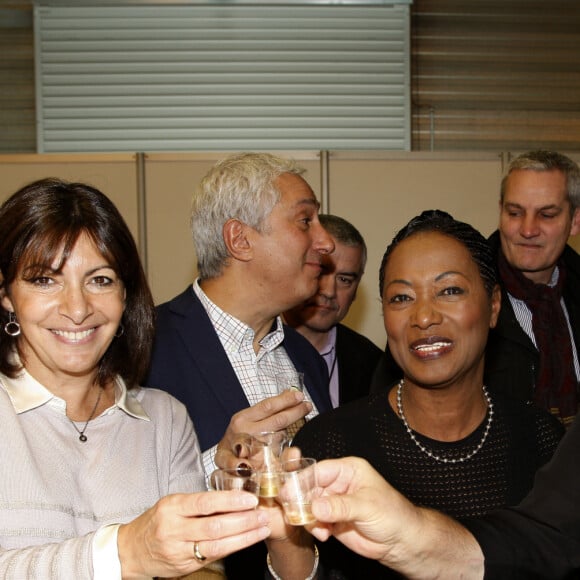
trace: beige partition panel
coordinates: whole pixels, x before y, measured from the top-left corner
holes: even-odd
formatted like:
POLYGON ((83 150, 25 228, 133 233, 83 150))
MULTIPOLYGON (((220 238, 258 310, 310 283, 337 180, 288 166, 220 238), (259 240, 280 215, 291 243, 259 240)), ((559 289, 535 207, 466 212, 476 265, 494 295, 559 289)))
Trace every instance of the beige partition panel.
POLYGON ((577 236, 574 236, 569 239, 569 243, 576 251, 580 253, 580 235, 575 235, 577 236))
MULTIPOLYGON (((360 229, 369 247, 367 270, 356 301, 345 322, 383 347, 386 339, 383 327, 378 289, 378 268, 386 246, 398 229, 421 210, 433 208, 445 209, 459 219, 472 223, 487 235, 496 228, 499 185, 506 155, 421 153, 335 152, 321 157, 318 152, 276 152, 297 160, 307 171, 305 175, 322 204, 322 211, 340 215, 350 220, 360 229)), ((189 212, 191 198, 200 179, 211 166, 227 153, 162 153, 144 155, 141 165, 137 154, 60 154, 0 155, 0 202, 22 186, 34 180, 50 176, 89 183, 106 193, 119 208, 140 246, 156 303, 168 300, 183 290, 196 276, 195 257, 189 227, 189 212)), ((580 235, 569 240, 575 250, 580 250, 580 235)), ((570 156, 580 162, 580 154, 570 156)))
MULTIPOLYGON (((156 303, 167 301, 184 290, 186 286, 192 282, 196 274, 196 260, 189 225, 189 218, 191 199, 201 179, 211 166, 228 154, 220 151, 220 153, 186 153, 182 154, 168 153, 147 154, 145 162, 145 182, 147 205, 147 234, 148 272, 150 282, 156 303)), ((318 197, 321 189, 321 175, 319 154, 314 152, 276 152, 277 155, 293 158, 307 170, 305 176, 318 197)))
POLYGON ((383 253, 394 235, 409 219, 426 209, 439 209, 447 211, 458 219, 471 223, 487 236, 495 229, 497 222, 499 187, 502 170, 501 157, 495 154, 449 155, 422 153, 381 154, 369 152, 359 153, 332 153, 329 162, 329 212, 345 217, 360 230, 368 246, 368 259, 366 272, 361 284, 358 297, 345 320, 346 324, 366 335, 383 349, 386 341, 378 289, 378 272, 383 253))
POLYGON ((139 222, 136 162, 136 154, 120 153, 122 154, 41 154, 19 155, 0 155, 0 203, 10 195, 28 183, 46 177, 56 177, 71 181, 78 181, 92 185, 107 195, 116 205, 127 222, 135 239, 139 241, 139 222))

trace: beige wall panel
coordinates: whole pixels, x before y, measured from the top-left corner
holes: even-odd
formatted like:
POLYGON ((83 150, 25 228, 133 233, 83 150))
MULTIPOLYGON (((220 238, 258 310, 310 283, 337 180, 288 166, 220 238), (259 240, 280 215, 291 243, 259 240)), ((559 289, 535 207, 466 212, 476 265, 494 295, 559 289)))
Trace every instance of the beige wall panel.
POLYGON ((580 235, 576 235, 578 236, 571 237, 569 241, 570 245, 578 252, 580 253, 580 235))
MULTIPOLYGON (((147 219, 147 233, 148 273, 151 286, 156 303, 167 301, 184 290, 186 286, 192 282, 196 275, 196 258, 189 226, 189 219, 191 199, 201 179, 211 166, 228 154, 222 153, 150 154, 146 156, 145 171, 147 219)), ((318 197, 320 190, 320 165, 319 156, 315 153, 276 152, 277 155, 294 158, 307 171, 305 176, 318 197)))
MULTIPOLYGON (((495 229, 497 218, 497 199, 501 174, 501 161, 498 155, 443 154, 429 153, 350 154, 345 152, 331 154, 329 162, 329 194, 324 196, 323 175, 318 154, 305 152, 283 154, 294 158, 307 169, 306 178, 323 204, 323 210, 348 218, 360 229, 369 247, 367 270, 356 301, 345 322, 383 348, 385 340, 378 289, 378 270, 384 250, 396 231, 413 216, 427 208, 445 209, 458 218, 472 223, 486 235, 495 229)), ((168 300, 183 290, 196 276, 195 257, 189 227, 189 211, 191 197, 202 176, 224 153, 194 154, 148 154, 145 161, 146 214, 146 248, 149 279, 156 303, 168 300)), ((0 202, 22 186, 34 180, 49 176, 90 183, 107 194, 121 211, 135 237, 139 241, 139 205, 136 156, 132 154, 79 154, 13 155, 0 155, 0 202)), ((580 235, 569 241, 580 252, 580 235)), ((580 162, 580 154, 570 156, 580 162)))
POLYGON ((127 223, 137 242, 139 237, 137 184, 135 154, 101 154, 81 155, 69 154, 39 155, 31 154, 29 155, 0 155, 0 202, 25 185, 33 181, 48 177, 56 177, 71 181, 79 181, 93 186, 105 193, 117 206, 127 223))
POLYGON ((378 289, 378 272, 384 251, 394 235, 409 219, 426 209, 441 209, 449 212, 458 219, 471 223, 487 236, 495 229, 497 221, 499 186, 502 168, 499 156, 490 154, 444 156, 440 154, 407 153, 363 158, 363 154, 349 155, 344 153, 331 155, 329 174, 329 212, 342 216, 352 222, 362 232, 368 247, 368 259, 365 276, 362 281, 357 298, 345 320, 346 324, 367 336, 383 349, 386 341, 378 289))

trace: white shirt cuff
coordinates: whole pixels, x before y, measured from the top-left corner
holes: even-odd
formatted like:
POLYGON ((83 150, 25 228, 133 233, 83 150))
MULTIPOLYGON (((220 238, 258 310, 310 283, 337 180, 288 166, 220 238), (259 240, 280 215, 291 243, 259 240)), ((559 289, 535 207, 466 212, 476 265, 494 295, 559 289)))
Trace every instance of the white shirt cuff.
POLYGON ((94 580, 121 580, 121 565, 118 552, 117 537, 119 528, 121 524, 110 524, 103 527, 96 531, 93 537, 93 568, 94 580))
POLYGON ((203 464, 206 478, 206 482, 208 489, 212 489, 209 485, 209 477, 217 467, 215 463, 215 457, 217 450, 217 445, 214 446, 206 450, 202 455, 203 464))

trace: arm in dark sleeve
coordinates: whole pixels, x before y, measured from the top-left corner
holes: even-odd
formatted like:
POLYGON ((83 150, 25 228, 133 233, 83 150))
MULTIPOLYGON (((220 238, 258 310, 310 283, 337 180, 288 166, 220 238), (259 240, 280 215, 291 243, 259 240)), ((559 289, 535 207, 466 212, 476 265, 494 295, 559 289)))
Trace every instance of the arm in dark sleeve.
POLYGON ((533 487, 528 495, 517 507, 498 510, 483 518, 461 522, 473 533, 481 547, 486 561, 486 578, 575 578, 580 576, 580 419, 576 420, 558 447, 551 461, 538 471, 533 487))
POLYGON ((533 519, 523 512, 516 509, 506 508, 476 520, 462 522, 474 536, 480 545, 485 559, 485 580, 508 579, 520 579, 524 580, 543 579, 553 580, 578 578, 580 571, 580 543, 574 538, 542 522, 533 519))

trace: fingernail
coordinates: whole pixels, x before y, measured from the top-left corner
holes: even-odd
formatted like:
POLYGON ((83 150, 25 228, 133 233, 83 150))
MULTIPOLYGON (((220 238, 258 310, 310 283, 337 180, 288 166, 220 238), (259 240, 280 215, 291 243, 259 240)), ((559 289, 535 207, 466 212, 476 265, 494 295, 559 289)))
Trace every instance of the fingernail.
POLYGON ((241 476, 246 477, 250 476, 252 472, 252 470, 251 466, 246 463, 241 463, 237 465, 237 470, 241 476))

